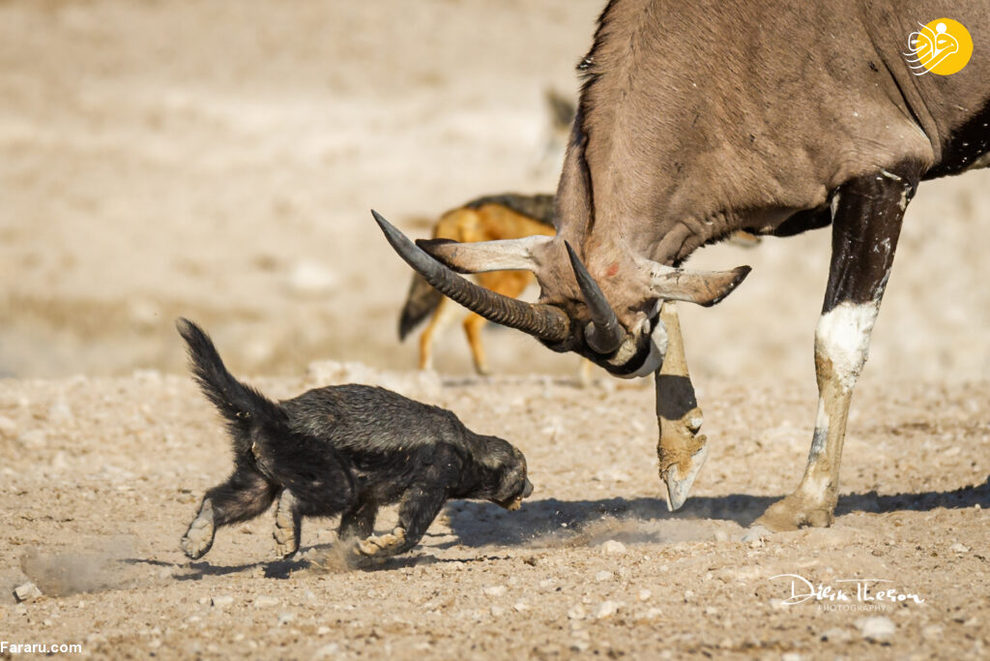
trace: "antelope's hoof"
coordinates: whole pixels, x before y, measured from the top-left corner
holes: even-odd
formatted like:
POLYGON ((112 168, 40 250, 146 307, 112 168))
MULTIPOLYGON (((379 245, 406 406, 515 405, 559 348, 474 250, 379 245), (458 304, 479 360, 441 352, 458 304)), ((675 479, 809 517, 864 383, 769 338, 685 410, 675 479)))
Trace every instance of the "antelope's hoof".
POLYGON ((805 527, 827 527, 831 525, 834 519, 834 503, 830 506, 798 494, 792 494, 774 503, 754 522, 753 526, 762 526, 772 531, 785 531, 794 530, 805 527))

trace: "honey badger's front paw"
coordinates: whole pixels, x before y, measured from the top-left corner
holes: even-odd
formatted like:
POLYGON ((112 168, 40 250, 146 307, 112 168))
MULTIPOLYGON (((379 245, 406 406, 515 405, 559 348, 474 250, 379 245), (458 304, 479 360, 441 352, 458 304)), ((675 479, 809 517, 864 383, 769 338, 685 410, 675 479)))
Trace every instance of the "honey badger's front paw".
POLYGON ((180 541, 180 546, 187 557, 194 560, 200 558, 208 552, 212 546, 215 534, 214 515, 211 500, 205 499, 197 516, 191 523, 185 534, 180 541))
POLYGON ((364 556, 381 557, 391 555, 398 553, 405 543, 406 539, 405 534, 405 529, 397 527, 390 533, 379 536, 370 536, 358 542, 354 551, 364 556))

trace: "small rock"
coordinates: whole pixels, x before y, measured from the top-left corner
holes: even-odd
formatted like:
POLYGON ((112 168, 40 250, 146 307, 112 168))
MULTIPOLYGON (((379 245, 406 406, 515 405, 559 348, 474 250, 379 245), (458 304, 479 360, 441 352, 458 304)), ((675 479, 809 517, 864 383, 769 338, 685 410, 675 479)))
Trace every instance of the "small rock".
POLYGON ((583 620, 586 616, 586 612, 584 608, 579 604, 569 609, 567 613, 568 618, 574 620, 583 620))
POLYGON ((327 294, 335 288, 337 281, 336 275, 321 264, 314 261, 301 261, 294 266, 288 278, 288 286, 294 294, 306 296, 319 296, 327 294))
POLYGON ((213 607, 225 607, 231 605, 234 601, 234 597, 227 595, 221 596, 215 596, 210 599, 210 602, 213 607))
POLYGON ((284 626, 292 622, 295 618, 294 613, 288 612, 284 612, 279 614, 277 622, 279 626, 284 626))
POLYGON ((596 582, 601 582, 609 580, 614 576, 612 572, 607 570, 603 570, 596 573, 595 578, 596 582))
POLYGON ((16 435, 17 425, 12 419, 2 416, 0 416, 0 437, 12 438, 16 435))
POLYGON ((649 600, 652 596, 651 590, 647 589, 641 589, 638 594, 639 601, 644 602, 649 600))
POLYGON ((264 596, 254 598, 253 605, 256 608, 265 608, 275 606, 279 604, 280 600, 276 598, 272 597, 264 596))
POLYGON ((513 608, 518 612, 523 612, 529 610, 529 605, 523 601, 519 601, 514 604, 513 608))
POLYGON ((803 658, 801 654, 794 652, 784 653, 781 657, 781 661, 802 661, 803 658))
POLYGON ((826 641, 842 643, 849 642, 852 638, 852 633, 846 629, 834 627, 825 631, 821 636, 821 640, 826 641))
POLYGON ((727 533, 723 530, 717 530, 714 534, 714 540, 718 542, 723 542, 728 541, 729 537, 727 533))
POLYGON ((950 551, 961 554, 968 553, 971 549, 962 544, 957 542, 950 546, 950 551))
POLYGON ((314 654, 314 659, 337 658, 339 651, 339 643, 330 643, 318 649, 314 654))
POLYGON ((14 595, 18 602, 31 602, 43 596, 43 594, 39 588, 32 582, 28 582, 14 588, 14 595))
POLYGON ((324 625, 321 626, 316 630, 317 635, 322 636, 329 634, 331 632, 331 628, 324 625))
POLYGON ((643 619, 654 619, 661 616, 662 612, 661 609, 653 607, 647 610, 643 615, 643 619))
POLYGON ((896 625, 888 618, 884 616, 873 616, 858 619, 855 623, 865 639, 875 642, 884 642, 890 639, 896 632, 896 625))
POLYGON ((506 586, 502 585, 498 585, 496 586, 490 586, 483 588, 483 593, 488 596, 493 597, 501 596, 506 594, 507 590, 506 586))
POLYGON ((763 540, 771 535, 771 531, 764 527, 758 525, 748 528, 741 538, 741 541, 745 542, 749 542, 751 547, 756 548, 762 545, 762 540, 763 540))
POLYGON ((499 617, 505 614, 506 611, 505 608, 495 605, 493 605, 490 610, 491 615, 495 617, 499 617))
POLYGON ((937 625, 929 625, 923 628, 921 632, 923 639, 930 641, 940 640, 943 632, 943 626, 935 624, 937 625))
POLYGON ((605 554, 614 555, 622 554, 626 552, 626 546, 622 543, 616 540, 608 540, 602 544, 602 550, 605 554))
POLYGON ((610 617, 620 610, 621 605, 619 603, 611 601, 604 601, 597 608, 594 615, 595 619, 602 619, 610 617))
POLYGON ((695 595, 693 591, 691 590, 686 590, 684 593, 683 598, 685 603, 692 601, 695 595))

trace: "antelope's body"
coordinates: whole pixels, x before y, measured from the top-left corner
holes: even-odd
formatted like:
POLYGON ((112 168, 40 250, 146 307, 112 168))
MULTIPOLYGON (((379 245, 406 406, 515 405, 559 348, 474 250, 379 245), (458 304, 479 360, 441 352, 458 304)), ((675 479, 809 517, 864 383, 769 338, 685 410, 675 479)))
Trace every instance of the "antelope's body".
POLYGON ((510 266, 534 271, 542 291, 539 303, 527 308, 470 293, 441 266, 388 232, 389 239, 410 263, 478 311, 533 334, 554 350, 579 352, 615 374, 638 376, 656 370, 660 468, 672 509, 682 504, 706 454, 700 414, 686 370, 662 365, 679 346, 679 334, 670 330, 675 299, 711 305, 729 293, 744 278, 747 269, 703 274, 679 268, 694 250, 739 230, 783 236, 831 224, 832 254, 822 314, 814 335, 819 404, 807 467, 796 492, 770 507, 759 522, 775 529, 830 524, 837 498, 839 463, 852 390, 866 359, 870 335, 890 271, 904 211, 921 181, 990 165, 990 6, 985 2, 832 0, 822 3, 727 0, 674 3, 657 0, 612 0, 603 12, 591 51, 581 65, 584 83, 556 197, 557 237, 511 243, 423 246, 435 259, 468 273, 510 266), (956 73, 941 75, 917 69, 918 31, 943 32, 926 26, 946 17, 966 26, 974 44, 971 59, 956 73))

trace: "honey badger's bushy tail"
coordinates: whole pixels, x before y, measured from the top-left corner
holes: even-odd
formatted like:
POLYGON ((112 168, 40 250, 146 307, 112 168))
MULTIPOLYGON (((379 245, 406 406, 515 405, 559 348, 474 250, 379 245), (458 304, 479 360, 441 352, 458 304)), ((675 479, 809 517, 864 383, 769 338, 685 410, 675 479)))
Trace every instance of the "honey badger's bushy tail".
POLYGON ((176 320, 176 328, 187 344, 193 374, 205 395, 217 408, 225 419, 232 433, 247 432, 254 424, 278 423, 284 420, 285 414, 279 405, 256 390, 238 381, 226 368, 209 336, 194 323, 184 318, 176 320))

